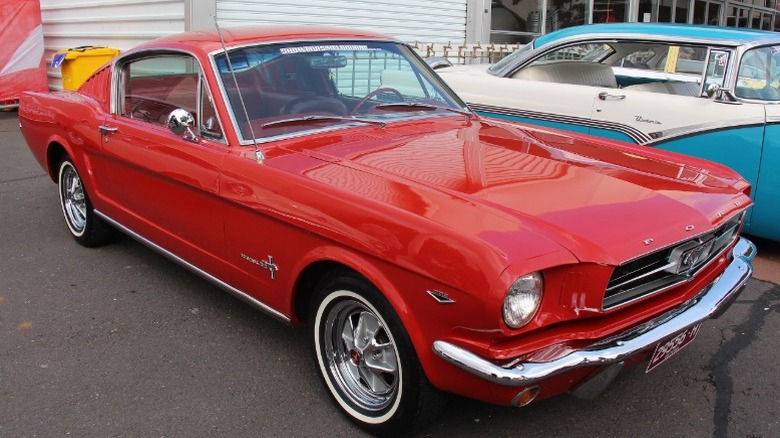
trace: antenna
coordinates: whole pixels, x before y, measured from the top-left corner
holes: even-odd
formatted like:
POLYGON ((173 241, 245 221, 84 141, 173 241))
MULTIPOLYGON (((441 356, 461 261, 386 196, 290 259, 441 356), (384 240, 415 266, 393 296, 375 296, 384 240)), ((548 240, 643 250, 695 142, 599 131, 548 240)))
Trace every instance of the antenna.
POLYGON ((262 162, 265 160, 265 156, 259 148, 256 136, 253 129, 252 124, 249 118, 247 109, 231 62, 229 53, 227 50, 216 16, 214 16, 214 22, 226 59, 229 71, 231 75, 238 94, 240 104, 250 132, 255 150, 255 157, 258 162, 262 162))

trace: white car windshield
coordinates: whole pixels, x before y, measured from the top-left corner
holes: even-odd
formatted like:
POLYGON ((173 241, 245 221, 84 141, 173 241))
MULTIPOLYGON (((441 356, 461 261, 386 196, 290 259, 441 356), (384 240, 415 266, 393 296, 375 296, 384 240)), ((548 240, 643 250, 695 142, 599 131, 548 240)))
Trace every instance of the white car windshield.
POLYGON ((347 42, 311 42, 252 46, 229 50, 229 58, 223 53, 216 54, 214 61, 235 122, 243 139, 277 137, 314 129, 330 129, 344 125, 369 123, 382 124, 405 118, 447 114, 464 110, 465 105, 447 90, 425 64, 403 44, 369 41, 347 42))

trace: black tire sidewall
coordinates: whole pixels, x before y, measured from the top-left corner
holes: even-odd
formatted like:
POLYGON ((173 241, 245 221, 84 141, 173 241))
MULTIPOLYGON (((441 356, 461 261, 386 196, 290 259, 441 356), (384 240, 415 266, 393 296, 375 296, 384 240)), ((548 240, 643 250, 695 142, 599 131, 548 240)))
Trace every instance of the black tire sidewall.
POLYGON ((80 244, 86 247, 94 247, 102 245, 106 243, 110 240, 112 233, 111 228, 97 217, 94 212, 92 204, 80 172, 78 170, 70 157, 66 156, 59 164, 57 178, 57 187, 60 206, 63 215, 68 229, 73 238, 80 244), (79 232, 73 225, 65 207, 65 201, 63 198, 63 176, 64 170, 68 167, 72 168, 78 177, 83 190, 85 205, 85 221, 83 229, 79 232))
POLYGON ((356 275, 343 275, 322 283, 310 311, 310 330, 312 349, 318 371, 325 387, 340 409, 349 419, 368 431, 380 435, 402 434, 414 427, 418 417, 420 394, 420 387, 417 383, 422 376, 422 371, 408 335, 396 313, 381 293, 366 280, 356 275), (374 312, 391 335, 395 346, 399 365, 399 383, 393 404, 377 412, 366 411, 351 403, 346 395, 342 394, 335 383, 323 354, 324 349, 320 347, 324 339, 324 330, 322 326, 329 310, 339 302, 346 299, 356 300, 374 312))
POLYGON ((82 239, 88 234, 92 213, 90 204, 86 195, 86 191, 84 191, 86 210, 85 222, 84 227, 80 231, 75 228, 67 211, 65 204, 65 200, 63 196, 63 179, 66 168, 72 169, 78 177, 83 191, 83 181, 73 162, 68 157, 60 162, 58 174, 58 190, 60 205, 67 226, 72 236, 77 240, 82 239))

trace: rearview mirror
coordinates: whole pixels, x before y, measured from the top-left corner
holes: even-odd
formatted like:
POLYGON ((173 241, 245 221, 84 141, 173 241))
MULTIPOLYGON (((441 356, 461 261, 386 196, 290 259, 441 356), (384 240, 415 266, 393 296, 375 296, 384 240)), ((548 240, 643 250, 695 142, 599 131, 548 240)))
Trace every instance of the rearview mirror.
POLYGON ((348 61, 346 56, 340 55, 324 55, 320 56, 313 56, 309 58, 309 62, 310 66, 314 69, 318 69, 341 68, 346 66, 348 61))

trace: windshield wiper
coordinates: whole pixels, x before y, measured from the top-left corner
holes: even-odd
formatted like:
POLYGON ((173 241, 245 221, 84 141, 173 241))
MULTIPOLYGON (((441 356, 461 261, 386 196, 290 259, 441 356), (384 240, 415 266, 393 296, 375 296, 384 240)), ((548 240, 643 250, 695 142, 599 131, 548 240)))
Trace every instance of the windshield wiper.
POLYGON ((261 128, 265 128, 270 127, 288 124, 304 123, 322 121, 340 121, 357 122, 375 125, 383 128, 387 125, 385 122, 377 120, 341 116, 313 115, 308 115, 310 116, 296 117, 268 122, 261 125, 261 128))
POLYGON ((399 107, 414 108, 434 110, 438 110, 439 109, 463 115, 467 117, 470 120, 473 115, 474 114, 470 111, 454 108, 423 103, 404 101, 406 102, 386 103, 377 105, 374 107, 379 109, 386 108, 399 107))

